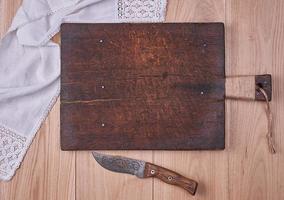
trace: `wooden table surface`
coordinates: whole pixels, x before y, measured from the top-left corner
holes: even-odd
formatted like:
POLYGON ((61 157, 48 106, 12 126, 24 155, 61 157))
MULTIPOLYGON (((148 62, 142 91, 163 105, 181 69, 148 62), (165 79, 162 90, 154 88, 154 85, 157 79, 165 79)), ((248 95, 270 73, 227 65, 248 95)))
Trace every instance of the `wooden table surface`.
MULTIPOLYGON (((0 182, 0 200, 7 200, 49 200, 53 199, 66 200, 92 200, 110 200, 115 199, 128 200, 168 200, 172 199, 229 200, 279 200, 284 199, 284 138, 283 134, 284 126, 284 69, 284 0, 169 0, 167 15, 167 22, 224 22, 226 33, 226 75, 249 75, 271 73, 273 78, 273 91, 272 110, 275 117, 274 124, 274 130, 276 141, 277 154, 273 155, 268 152, 266 140, 266 126, 265 105, 260 102, 251 102, 226 100, 226 149, 222 151, 111 151, 106 153, 124 155, 149 161, 169 168, 201 182, 195 198, 181 189, 173 187, 153 179, 141 180, 132 176, 112 173, 100 167, 93 159, 90 152, 64 152, 60 150, 59 141, 59 101, 55 105, 33 142, 21 167, 11 182, 0 182)), ((0 0, 0 36, 2 36, 8 28, 12 18, 20 4, 22 0, 0 0)))

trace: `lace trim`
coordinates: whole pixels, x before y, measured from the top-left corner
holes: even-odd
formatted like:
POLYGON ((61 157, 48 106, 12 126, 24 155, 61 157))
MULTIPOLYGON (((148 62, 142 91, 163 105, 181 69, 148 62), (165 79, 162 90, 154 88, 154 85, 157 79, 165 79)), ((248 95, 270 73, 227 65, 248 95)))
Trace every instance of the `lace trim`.
POLYGON ((156 22, 163 21, 165 17, 166 3, 168 2, 165 0, 117 0, 117 17, 118 21, 125 22, 156 22))
MULTIPOLYGON (((41 117, 31 132, 32 133, 28 138, 21 136, 14 131, 0 124, 0 134, 1 134, 5 135, 3 137, 13 138, 13 136, 17 138, 21 141, 22 141, 22 147, 19 151, 17 155, 18 158, 13 163, 10 168, 6 168, 6 170, 2 170, 1 167, 1 163, 0 166, 0 180, 9 181, 15 173, 15 171, 19 168, 22 161, 30 145, 44 120, 45 120, 48 114, 52 108, 56 101, 59 95, 60 91, 60 86, 59 84, 55 95, 51 100, 42 114, 41 117)), ((5 150, 2 145, 1 141, 2 141, 0 137, 0 151, 5 150)), ((2 157, 0 157, 0 160, 2 160, 2 157)))
POLYGON ((18 164, 19 160, 21 158, 21 154, 26 151, 24 151, 27 140, 27 138, 22 136, 21 136, 13 131, 5 127, 0 125, 0 179, 7 180, 11 175, 14 171, 18 164))

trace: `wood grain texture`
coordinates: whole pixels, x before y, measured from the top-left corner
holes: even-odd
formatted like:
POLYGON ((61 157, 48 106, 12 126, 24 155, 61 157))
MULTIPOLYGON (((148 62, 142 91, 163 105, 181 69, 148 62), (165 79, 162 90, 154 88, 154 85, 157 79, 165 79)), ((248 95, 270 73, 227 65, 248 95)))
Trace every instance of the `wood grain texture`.
POLYGON ((226 84, 225 91, 226 99, 243 100, 249 100, 254 101, 252 100, 261 101, 265 101, 265 99, 264 95, 260 92, 258 88, 262 88, 265 92, 267 95, 269 101, 271 101, 272 93, 272 78, 270 74, 264 74, 262 75, 235 76, 227 76, 225 80, 226 84))
MULTIPOLYGON (((187 192, 160 182, 151 180, 140 180, 133 176, 112 173, 101 168, 92 157, 90 152, 76 152, 76 199, 89 200, 115 200, 119 199, 160 200, 180 199, 219 200, 250 200, 254 199, 261 200, 280 200, 284 199, 283 183, 284 179, 284 137, 282 133, 284 128, 283 120, 284 116, 284 30, 284 1, 280 0, 220 0, 169 0, 167 16, 167 21, 194 22, 225 21, 226 37, 226 75, 250 75, 272 73, 273 87, 272 108, 274 115, 274 131, 276 138, 277 154, 272 155, 268 152, 265 135, 266 131, 266 124, 265 107, 263 102, 249 102, 226 100, 226 150, 222 152, 164 152, 155 152, 154 156, 151 151, 111 151, 106 153, 131 157, 155 163, 179 172, 184 175, 200 182, 198 191, 194 197, 190 196, 187 192)), ((56 147, 52 146, 48 149, 56 155, 60 151, 58 141, 59 133, 58 129, 52 137, 44 138, 49 132, 50 126, 59 123, 58 116, 51 115, 43 126, 35 139, 23 164, 12 181, 8 183, 0 183, 0 200, 24 199, 37 200, 44 196, 52 198, 56 196, 63 200, 75 199, 74 186, 69 186, 65 180, 57 181, 63 184, 57 188, 56 177, 49 178, 50 184, 46 185, 50 173, 57 173, 58 169, 52 168, 48 171, 42 172, 53 158, 49 156, 49 160, 39 158, 46 154, 46 145, 40 146, 48 140, 56 141, 56 147), (49 125, 48 120, 53 120, 49 125)), ((0 13, 1 36, 7 28, 15 11, 20 3, 20 0, 0 0, 0 4, 4 5, 0 13)), ((75 162, 69 162, 65 165, 63 159, 61 168, 64 174, 71 168, 75 168, 75 162)), ((51 113, 59 113, 58 103, 51 113)), ((70 184, 75 183, 70 177, 70 184)))
MULTIPOLYGON (((155 151, 154 156, 154 163, 175 171, 182 172, 183 175, 191 178, 199 183, 198 189, 194 199, 208 199, 228 200, 228 192, 227 190, 228 186, 227 149, 223 151, 213 151, 195 152, 183 151, 179 152, 167 151, 155 151)), ((176 0, 172 1, 169 1, 167 17, 167 21, 194 21, 205 22, 212 21, 225 22, 225 1, 220 1, 208 0, 204 1, 194 0, 187 0, 183 1, 176 0)), ((162 200, 181 199, 189 199, 189 195, 186 191, 169 186, 155 180, 153 185, 154 195, 154 199, 162 200)))
POLYGON ((240 97, 244 99, 253 100, 255 99, 256 90, 255 81, 255 76, 243 76, 241 77, 226 77, 226 92, 225 92, 227 100, 228 99, 236 99, 236 101, 240 97))
MULTIPOLYGON (((118 200, 118 199, 125 200, 151 200, 155 191, 152 191, 153 179, 140 179, 135 176, 124 174, 111 172, 101 167, 94 159, 91 152, 83 151, 77 151, 76 154, 76 200, 118 200)), ((152 151, 105 151, 102 153, 113 155, 118 155, 147 161, 152 163, 152 151)))
MULTIPOLYGON (((60 117, 59 106, 59 101, 58 101, 43 124, 33 141, 24 160, 16 174, 10 182, 0 182, 0 200, 30 200, 34 199, 49 200, 75 199, 75 152, 64 152, 60 151, 59 143, 60 117)), ((0 38, 3 37, 7 30, 17 9, 21 5, 21 0, 10 1, 0 0, 0 38)))
POLYGON ((64 24, 61 28, 61 146, 63 150, 89 150, 94 149, 114 150, 131 149, 154 150, 185 150, 224 149, 224 96, 225 90, 224 67, 224 25, 220 23, 164 23, 149 24, 64 24))
POLYGON ((7 0, 0 0, 0 34, 0 38, 2 38, 7 31, 17 10, 20 5, 21 5, 22 1, 23 0, 15 0, 11 1, 7 0))
POLYGON ((237 200, 241 199, 246 200, 252 199, 271 200, 278 200, 284 198, 283 184, 284 179, 283 132, 284 100, 283 102, 284 82, 284 61, 283 57, 284 49, 284 2, 280 0, 265 1, 253 0, 243 1, 233 0, 226 1, 227 47, 227 62, 226 75, 249 75, 271 73, 273 81, 273 94, 271 104, 274 117, 274 131, 276 144, 277 154, 273 155, 269 153, 265 136, 267 131, 265 111, 265 107, 263 103, 255 102, 244 102, 228 101, 227 104, 227 121, 229 136, 227 141, 229 154, 228 160, 229 186, 229 200, 237 200))
POLYGON ((195 181, 189 178, 183 176, 173 171, 154 164, 150 163, 147 162, 145 165, 144 177, 148 178, 150 177, 157 178, 164 182, 168 184, 177 186, 184 189, 192 195, 195 195, 198 185, 199 184, 195 181))
POLYGON ((48 200, 52 199, 56 200, 69 199, 71 200, 75 198, 75 152, 66 152, 60 151, 59 140, 59 102, 57 102, 53 109, 37 134, 19 170, 10 182, 0 182, 0 198, 6 200, 14 200, 37 199, 48 200))

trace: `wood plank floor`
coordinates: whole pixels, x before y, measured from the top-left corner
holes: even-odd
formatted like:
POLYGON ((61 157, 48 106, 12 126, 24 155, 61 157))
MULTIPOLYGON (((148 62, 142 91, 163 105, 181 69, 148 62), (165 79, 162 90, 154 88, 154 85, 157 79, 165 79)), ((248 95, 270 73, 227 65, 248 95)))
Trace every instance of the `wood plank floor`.
MULTIPOLYGON (((7 200, 66 200, 76 199, 81 200, 114 200, 118 199, 161 200, 179 199, 222 200, 279 200, 284 199, 284 138, 283 134, 284 122, 284 66, 284 0, 169 0, 167 15, 167 22, 224 22, 226 31, 226 75, 249 75, 271 73, 273 78, 273 86, 272 108, 275 118, 273 123, 276 140, 277 155, 272 155, 268 152, 265 135, 266 127, 265 104, 258 102, 250 102, 226 100, 226 151, 205 151, 201 152, 177 151, 110 151, 106 153, 124 155, 149 161, 169 168, 199 181, 200 185, 196 196, 192 197, 181 189, 167 185, 159 181, 151 179, 141 180, 131 176, 112 173, 101 168, 92 158, 90 152, 61 152, 59 144, 59 101, 55 105, 33 142, 23 163, 11 182, 0 182, 0 200, 7 200)), ((21 3, 21 0, 0 0, 0 38, 6 32, 17 9, 21 3)))

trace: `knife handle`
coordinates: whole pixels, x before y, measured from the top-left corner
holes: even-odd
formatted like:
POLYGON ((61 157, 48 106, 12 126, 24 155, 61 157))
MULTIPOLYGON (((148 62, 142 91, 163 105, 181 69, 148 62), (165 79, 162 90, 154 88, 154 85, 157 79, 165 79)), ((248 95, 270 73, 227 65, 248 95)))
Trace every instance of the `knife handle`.
POLYGON ((198 183, 195 181, 191 179, 185 177, 175 172, 165 168, 147 162, 145 165, 145 168, 144 177, 155 177, 159 179, 168 184, 175 185, 184 189, 190 193, 191 195, 195 195, 197 189, 198 183))
POLYGON ((262 88, 266 93, 269 101, 271 101, 272 93, 272 78, 270 74, 264 74, 262 75, 251 75, 231 76, 227 76, 225 80, 226 84, 225 86, 226 90, 225 92, 226 96, 227 99, 244 100, 248 100, 265 101, 265 98, 258 88, 262 88))

